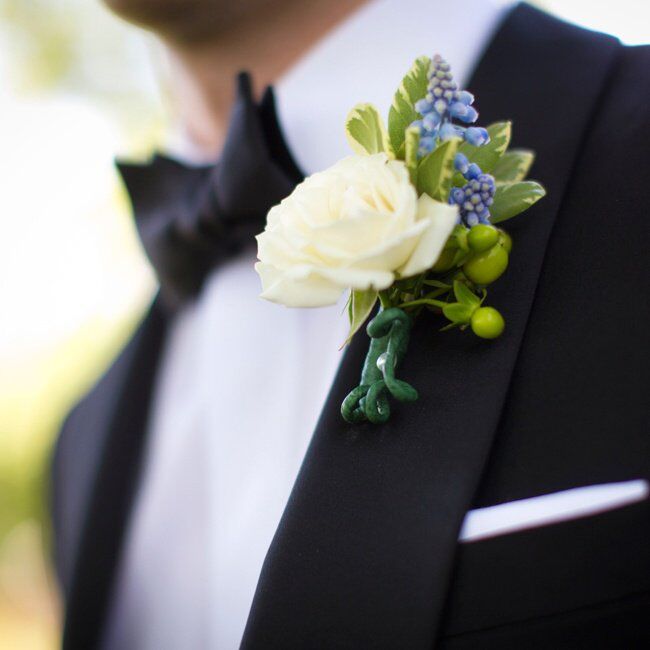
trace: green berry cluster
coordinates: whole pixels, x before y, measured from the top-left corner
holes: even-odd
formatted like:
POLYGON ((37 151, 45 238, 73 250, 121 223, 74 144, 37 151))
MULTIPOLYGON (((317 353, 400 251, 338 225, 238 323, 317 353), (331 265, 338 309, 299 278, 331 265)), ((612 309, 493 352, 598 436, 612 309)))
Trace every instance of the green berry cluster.
POLYGON ((427 274, 397 282, 393 288, 380 297, 386 305, 396 305, 415 317, 423 308, 440 313, 449 321, 445 329, 457 327, 463 329, 469 327, 479 338, 494 339, 501 335, 505 327, 505 322, 501 314, 494 308, 484 304, 487 294, 487 287, 498 279, 507 270, 512 244, 510 236, 503 230, 487 224, 478 224, 470 228, 460 224, 454 230, 434 267, 427 274))

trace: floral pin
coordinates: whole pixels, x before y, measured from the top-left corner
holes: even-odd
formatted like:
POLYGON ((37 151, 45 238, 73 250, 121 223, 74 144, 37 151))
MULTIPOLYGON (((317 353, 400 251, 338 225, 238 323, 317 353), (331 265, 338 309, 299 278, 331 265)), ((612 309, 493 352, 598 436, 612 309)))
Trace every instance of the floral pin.
POLYGON ((346 133, 354 154, 304 180, 288 197, 269 211, 265 231, 257 237, 259 262, 255 266, 262 280, 263 298, 292 307, 314 307, 335 304, 343 292, 349 291, 350 340, 380 303, 379 311, 366 327, 370 342, 359 385, 347 395, 340 410, 346 421, 382 423, 390 419, 390 398, 406 403, 418 399, 418 390, 396 376, 397 367, 407 352, 410 330, 416 317, 431 311, 447 321, 442 330, 458 327, 485 339, 496 339, 506 326, 498 310, 486 305, 487 288, 505 272, 513 245, 510 236, 495 225, 526 210, 546 194, 540 183, 524 180, 535 156, 531 151, 509 150, 511 122, 499 122, 485 128, 474 125, 478 117, 473 96, 455 83, 448 63, 437 55, 417 59, 394 96, 386 128, 375 106, 360 103, 351 110, 346 121, 346 133))

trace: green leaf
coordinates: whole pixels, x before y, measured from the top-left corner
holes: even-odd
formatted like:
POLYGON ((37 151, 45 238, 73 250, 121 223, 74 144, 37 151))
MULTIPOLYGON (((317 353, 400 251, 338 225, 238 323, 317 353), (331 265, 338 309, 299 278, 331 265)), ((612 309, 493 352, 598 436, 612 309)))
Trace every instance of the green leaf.
POLYGON ((447 283, 443 282, 439 280, 432 279, 428 279, 422 283, 426 286, 430 286, 438 288, 447 289, 451 289, 451 286, 447 283))
MULTIPOLYGON (((463 154, 468 158, 470 162, 476 163, 484 173, 490 173, 494 168, 499 160, 505 153, 509 144, 511 136, 511 122, 498 122, 486 127, 491 139, 487 144, 477 147, 465 142, 458 148, 458 152, 463 154)), ((455 186, 460 186, 465 185, 466 181, 461 174, 457 172, 454 176, 453 182, 455 186)))
POLYGON ((459 303, 472 307, 478 307, 481 301, 479 297, 474 294, 465 283, 456 280, 453 285, 454 295, 459 303))
POLYGON ((497 163, 491 172, 498 184, 503 183, 517 182, 525 179, 533 162, 535 157, 534 152, 526 150, 511 150, 506 152, 497 163))
POLYGON ((418 128, 414 127, 410 127, 406 130, 405 137, 405 163, 409 172, 410 179, 413 184, 416 184, 418 173, 418 159, 417 157, 420 137, 418 128))
POLYGON ((444 306, 442 310, 445 317, 455 324, 461 324, 468 323, 476 307, 457 302, 455 303, 450 303, 444 306))
POLYGON ((372 311, 376 303, 378 296, 378 292, 372 288, 368 290, 352 290, 348 304, 348 312, 350 323, 350 329, 347 337, 342 347, 348 344, 354 335, 362 326, 372 311))
POLYGON ((390 149, 387 131, 378 110, 371 104, 356 104, 347 115, 345 127, 347 139, 354 152, 360 154, 373 154, 385 151, 389 153, 390 149))
POLYGON ((540 199, 545 196, 546 192, 540 184, 534 181, 525 181, 523 182, 511 183, 499 185, 496 189, 493 203, 490 207, 490 219, 491 223, 495 224, 513 217, 530 207, 540 199))
POLYGON ((426 56, 422 56, 417 59, 402 81, 400 86, 394 96, 393 102, 389 112, 388 127, 390 142, 397 157, 400 158, 403 150, 406 129, 416 120, 420 119, 421 115, 415 110, 414 105, 418 100, 425 97, 427 90, 430 59, 426 56))
POLYGON ((454 171, 454 158, 460 144, 460 139, 454 138, 444 142, 421 160, 418 169, 416 186, 419 194, 425 193, 435 200, 443 202, 447 202, 451 188, 454 171))

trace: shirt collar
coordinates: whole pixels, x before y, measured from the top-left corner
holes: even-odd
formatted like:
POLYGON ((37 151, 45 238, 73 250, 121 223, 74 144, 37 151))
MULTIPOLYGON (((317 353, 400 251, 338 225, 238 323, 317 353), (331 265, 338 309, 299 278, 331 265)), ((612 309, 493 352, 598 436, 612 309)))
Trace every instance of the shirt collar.
POLYGON ((458 3, 439 0, 372 0, 338 26, 308 52, 276 85, 278 115, 288 145, 301 168, 308 174, 329 166, 350 153, 344 132, 344 120, 352 106, 360 102, 370 102, 376 105, 383 116, 387 114, 396 87, 417 56, 438 52, 449 61, 456 77, 461 84, 468 78, 501 21, 510 4, 509 0, 464 0, 458 3))

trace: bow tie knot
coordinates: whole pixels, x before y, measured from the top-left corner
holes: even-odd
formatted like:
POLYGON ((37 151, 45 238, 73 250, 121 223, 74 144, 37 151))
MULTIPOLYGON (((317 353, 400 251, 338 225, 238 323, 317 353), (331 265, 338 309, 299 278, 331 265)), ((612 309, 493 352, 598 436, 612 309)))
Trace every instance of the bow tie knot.
POLYGON ((166 305, 175 309, 198 294, 208 273, 254 241, 254 236, 263 230, 267 211, 291 192, 302 176, 284 142, 277 120, 272 90, 268 87, 259 105, 253 100, 250 76, 244 72, 238 76, 237 96, 221 157, 215 165, 191 166, 157 153, 148 164, 117 163, 118 168, 130 196, 138 232, 144 248, 160 282, 161 295, 166 305))

